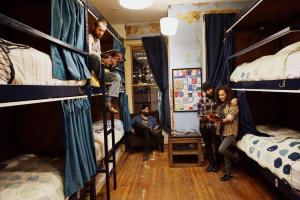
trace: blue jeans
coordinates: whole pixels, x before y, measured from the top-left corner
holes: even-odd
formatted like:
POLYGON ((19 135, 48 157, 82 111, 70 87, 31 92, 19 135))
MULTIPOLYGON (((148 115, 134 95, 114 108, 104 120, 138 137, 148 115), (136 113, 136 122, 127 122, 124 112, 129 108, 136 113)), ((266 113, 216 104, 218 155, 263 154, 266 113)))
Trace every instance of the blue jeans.
POLYGON ((220 154, 224 155, 225 167, 225 174, 227 175, 231 175, 231 165, 233 157, 233 153, 229 150, 229 147, 236 142, 236 136, 232 135, 230 136, 224 136, 221 145, 219 147, 218 152, 219 150, 220 154))

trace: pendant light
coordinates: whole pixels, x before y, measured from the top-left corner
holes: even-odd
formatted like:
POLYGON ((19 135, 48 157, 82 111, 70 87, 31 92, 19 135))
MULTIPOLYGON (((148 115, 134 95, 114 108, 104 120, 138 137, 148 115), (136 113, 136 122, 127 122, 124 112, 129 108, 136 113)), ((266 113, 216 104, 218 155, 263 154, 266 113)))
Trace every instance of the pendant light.
POLYGON ((130 9, 137 10, 144 9, 149 7, 153 4, 153 0, 119 0, 120 5, 125 8, 130 9))
POLYGON ((164 17, 166 18, 161 18, 160 21, 160 25, 161 33, 164 35, 169 35, 167 36, 175 35, 177 30, 178 24, 178 20, 176 18, 170 17, 164 17))

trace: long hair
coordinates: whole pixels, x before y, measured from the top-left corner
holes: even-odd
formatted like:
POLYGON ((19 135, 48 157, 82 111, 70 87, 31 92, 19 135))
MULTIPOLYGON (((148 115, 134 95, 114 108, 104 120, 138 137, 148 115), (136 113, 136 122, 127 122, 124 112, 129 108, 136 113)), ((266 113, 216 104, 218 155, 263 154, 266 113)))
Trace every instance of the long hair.
POLYGON ((222 104, 223 102, 220 101, 219 96, 219 91, 222 90, 227 94, 225 95, 227 95, 224 103, 227 104, 229 104, 234 97, 234 94, 232 90, 229 86, 225 85, 218 87, 215 92, 215 98, 218 105, 222 104))

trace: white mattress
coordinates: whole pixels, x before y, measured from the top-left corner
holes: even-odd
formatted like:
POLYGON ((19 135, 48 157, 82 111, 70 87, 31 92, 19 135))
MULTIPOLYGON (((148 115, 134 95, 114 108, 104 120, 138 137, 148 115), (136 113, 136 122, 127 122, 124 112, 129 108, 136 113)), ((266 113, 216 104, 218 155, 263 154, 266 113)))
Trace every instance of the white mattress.
POLYGON ((59 200, 64 200, 64 176, 63 178, 64 170, 64 164, 63 160, 59 159, 49 158, 43 158, 32 155, 23 155, 7 161, 8 166, 0 171, 0 200, 40 200, 44 199, 59 200))
POLYGON ((273 128, 270 126, 259 126, 258 129, 263 132, 274 136, 266 137, 261 137, 250 134, 245 135, 237 144, 238 148, 245 152, 248 156, 254 160, 261 166, 270 170, 274 174, 278 177, 287 181, 291 186, 293 188, 300 190, 300 132, 288 129, 280 128, 277 127, 273 128), (274 131, 278 129, 278 132, 274 131))
POLYGON ((291 52, 284 52, 286 53, 264 56, 250 63, 245 63, 237 67, 231 75, 230 79, 232 82, 249 81, 275 80, 288 79, 296 79, 300 78, 300 51, 295 51, 291 52))
MULTIPOLYGON (((94 144, 95 144, 96 157, 97 161, 103 159, 105 155, 104 144, 104 125, 102 119, 101 121, 95 122, 93 125, 94 144)), ((115 119, 114 121, 115 125, 115 143, 119 142, 122 138, 124 135, 124 130, 122 121, 120 120, 115 119)), ((112 134, 109 134, 108 137, 108 150, 111 150, 112 148, 112 139, 111 141, 112 134)), ((108 119, 107 124, 109 130, 111 126, 111 124, 109 120, 108 119)))
MULTIPOLYGON (((15 76, 13 80, 10 84, 17 85, 54 85, 67 86, 84 85, 86 82, 86 80, 78 81, 73 80, 69 81, 64 81, 52 78, 52 63, 51 59, 49 55, 35 49, 31 47, 24 45, 12 43, 8 41, 1 39, 0 42, 2 47, 0 51, 0 58, 1 62, 0 73, 3 77, 4 74, 9 77, 8 70, 10 73, 11 69, 7 65, 9 64, 6 55, 8 55, 13 67, 15 76), (4 47, 5 51, 2 51, 4 47)), ((6 80, 0 79, 0 84, 7 84, 6 80)))

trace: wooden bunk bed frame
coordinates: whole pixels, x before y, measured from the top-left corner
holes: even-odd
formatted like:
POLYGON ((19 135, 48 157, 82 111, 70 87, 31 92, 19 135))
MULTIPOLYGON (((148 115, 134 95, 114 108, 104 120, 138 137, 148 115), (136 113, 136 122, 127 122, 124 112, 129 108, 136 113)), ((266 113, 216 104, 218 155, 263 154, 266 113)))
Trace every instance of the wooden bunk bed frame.
MULTIPOLYGON (((300 1, 286 0, 277 1, 273 0, 251 0, 246 8, 237 16, 234 24, 225 33, 232 33, 234 40, 234 54, 229 57, 233 62, 233 66, 237 66, 243 63, 252 61, 262 56, 275 53, 282 48, 290 44, 300 40, 300 21, 298 16, 300 12, 300 1)), ((247 92, 247 98, 256 124, 264 123, 279 123, 282 125, 299 130, 297 126, 297 122, 293 117, 295 113, 300 110, 292 105, 296 105, 300 97, 297 93, 300 93, 300 79, 291 79, 289 80, 260 81, 242 82, 236 83, 230 82, 231 87, 235 90, 247 92), (257 100, 262 98, 273 99, 267 104, 257 100), (281 108, 282 104, 286 108, 281 108)), ((286 196, 290 199, 300 199, 300 193, 291 188, 287 183, 276 176, 267 169, 263 168, 252 159, 245 156, 249 164, 259 173, 268 180, 286 196)))
MULTIPOLYGON (((106 88, 104 87, 105 78, 102 76, 100 89, 92 87, 88 84, 85 86, 63 86, 17 85, 0 85, 0 107, 7 107, 40 103, 51 102, 88 97, 92 106, 92 100, 94 96, 100 96, 100 101, 101 105, 105 105, 106 88)), ((110 114, 110 119, 108 119, 105 106, 101 110, 104 123, 104 136, 105 156, 102 161, 98 163, 98 173, 105 173, 106 179, 106 200, 110 199, 109 179, 112 175, 114 178, 114 189, 117 189, 116 172, 116 158, 115 151, 123 140, 117 144, 115 144, 114 128, 114 115, 110 114), (112 133, 112 149, 108 152, 108 135, 112 133), (107 127, 107 120, 111 120, 112 127, 109 131, 107 127), (113 168, 109 170, 109 163, 113 163, 113 168)), ((16 37, 20 36, 20 34, 26 33, 25 35, 41 40, 46 43, 59 46, 85 56, 88 61, 88 37, 86 37, 85 51, 78 49, 47 34, 47 26, 41 25, 41 30, 34 28, 36 24, 32 25, 28 25, 0 12, 0 25, 8 27, 19 32, 16 37)), ((86 35, 88 35, 91 16, 96 19, 100 18, 105 19, 102 15, 89 0, 80 0, 83 4, 86 10, 85 21, 87 22, 85 25, 86 35)), ((112 36, 123 45, 123 40, 109 23, 104 37, 104 41, 112 42, 112 36)), ((96 195, 95 177, 92 177, 90 184, 90 199, 96 199, 97 193, 96 195)), ((49 53, 48 47, 41 45, 36 42, 35 46, 44 51, 49 53)), ((18 0, 9 1, 10 4, 2 4, 5 5, 2 9, 8 8, 8 6, 18 2, 18 0)), ((32 5, 39 6, 40 4, 34 0, 32 5)), ((29 2, 22 2, 27 4, 26 8, 30 7, 29 2)), ((44 16, 48 21, 51 16, 44 16)), ((42 9, 39 14, 45 15, 42 9)), ((22 43, 22 37, 18 40, 22 43)), ((105 69, 101 69, 103 75, 105 69)), ((76 198, 77 194, 73 194, 74 198, 76 198)), ((46 4, 50 9, 50 4, 46 4)), ((106 47, 110 45, 102 45, 106 47)), ((30 22, 33 21, 26 19, 30 22)), ((26 11, 22 13, 25 14, 26 11)), ((124 73, 121 69, 120 71, 124 73)))

